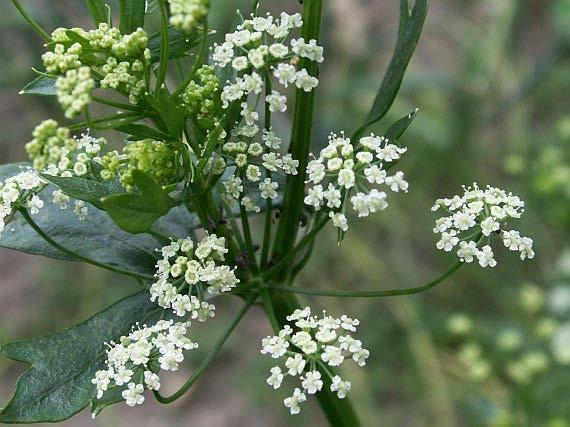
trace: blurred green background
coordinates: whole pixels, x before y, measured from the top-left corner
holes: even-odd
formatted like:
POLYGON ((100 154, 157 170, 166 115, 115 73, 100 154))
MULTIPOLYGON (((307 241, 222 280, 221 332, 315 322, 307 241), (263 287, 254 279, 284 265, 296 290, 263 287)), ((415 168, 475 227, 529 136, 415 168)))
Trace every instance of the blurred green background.
MULTIPOLYGON (((401 142, 410 148, 401 165, 412 185, 408 195, 392 195, 390 209, 365 221, 355 222, 341 248, 336 246, 336 233, 328 227, 320 239, 311 263, 299 278, 300 285, 342 289, 407 287, 422 283, 444 269, 453 259, 436 250, 430 206, 437 197, 456 194, 464 183, 491 184, 518 193, 528 205, 519 229, 535 239, 537 257, 522 263, 514 254, 498 251, 499 266, 484 271, 472 264, 429 293, 411 297, 354 300, 322 298, 307 299, 314 306, 336 314, 347 313, 362 320, 361 337, 372 354, 366 369, 346 369, 345 376, 353 382, 352 398, 366 426, 535 426, 570 427, 570 111, 570 0, 442 0, 433 2, 420 42, 392 111, 374 130, 379 134, 393 121, 418 107, 421 111, 401 142)), ((166 408, 149 401, 135 409, 116 404, 92 422, 87 410, 63 426, 259 426, 326 425, 314 402, 304 406, 301 416, 291 417, 282 405, 285 390, 270 391, 264 382, 272 362, 259 356, 259 341, 271 329, 258 308, 251 312, 206 375, 185 398, 166 408)), ((326 60, 321 71, 321 89, 318 96, 314 150, 318 150, 331 130, 351 132, 366 114, 391 55, 397 30, 398 8, 397 0, 327 0, 323 40, 326 60)), ((86 266, 38 258, 1 249, 0 254, 0 342, 40 335, 77 323, 137 288, 130 280, 86 266)), ((23 148, 36 124, 47 117, 62 118, 53 99, 21 96, 17 93, 33 76, 30 66, 41 67, 42 44, 5 0, 0 17, 0 152, 2 163, 25 159, 23 148)), ((24 3, 45 28, 91 25, 82 0, 29 0, 24 3)), ((197 331, 200 349, 192 354, 186 369, 164 379, 165 389, 176 389, 202 357, 239 304, 227 298, 207 331, 197 331)), ((231 26, 236 6, 248 11, 250 2, 213 0, 212 26, 222 32, 231 26)), ((0 359, 0 401, 7 400, 24 365, 0 359)), ((263 7, 277 12, 283 1, 268 0, 263 7)), ((284 6, 290 11, 298 9, 297 1, 284 6)), ((276 126, 287 130, 288 117, 276 126)))

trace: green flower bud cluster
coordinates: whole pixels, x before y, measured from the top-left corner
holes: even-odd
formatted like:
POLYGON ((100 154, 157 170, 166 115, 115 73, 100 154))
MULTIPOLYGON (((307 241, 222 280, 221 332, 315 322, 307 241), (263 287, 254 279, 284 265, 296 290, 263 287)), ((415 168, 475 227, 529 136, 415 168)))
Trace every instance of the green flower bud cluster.
POLYGON ((57 96, 60 104, 64 110, 66 118, 73 118, 80 114, 84 109, 92 100, 91 94, 96 85, 95 81, 91 76, 91 69, 85 65, 77 69, 72 69, 67 71, 64 76, 59 76, 56 81, 57 96))
POLYGON ((186 88, 182 96, 183 101, 186 106, 197 123, 205 129, 213 129, 215 119, 214 115, 216 107, 216 101, 220 99, 220 82, 214 71, 214 67, 209 65, 205 65, 196 71, 196 80, 192 80, 186 88))
POLYGON ((101 67, 102 73, 104 77, 100 82, 101 88, 109 88, 118 89, 122 84, 129 96, 129 100, 132 104, 136 104, 139 100, 146 87, 144 79, 140 79, 140 74, 145 68, 140 60, 136 60, 131 63, 127 61, 117 62, 116 57, 109 57, 106 64, 101 67))
POLYGON ((144 69, 150 62, 151 53, 147 47, 148 43, 148 35, 141 27, 130 34, 122 35, 118 29, 101 22, 97 29, 88 31, 78 28, 71 29, 59 28, 52 33, 52 38, 55 43, 53 50, 45 53, 42 57, 47 73, 60 75, 56 83, 58 99, 65 111, 66 117, 72 118, 78 115, 91 101, 91 93, 96 85, 89 64, 93 69, 94 75, 102 75, 101 87, 121 90, 128 96, 131 103, 136 104, 145 90, 144 69), (84 41, 74 42, 68 36, 69 30, 77 33, 84 41), (85 50, 89 50, 89 56, 84 56, 85 50), (104 65, 99 65, 101 59, 104 65))
POLYGON ((204 18, 208 13, 210 0, 169 0, 171 17, 170 15, 170 24, 176 28, 187 32, 191 32, 196 24, 204 18))
POLYGON ((99 161, 99 154, 107 141, 103 138, 93 138, 87 132, 79 137, 71 136, 69 128, 59 127, 57 122, 51 119, 38 124, 33 133, 33 140, 26 144, 25 148, 33 165, 34 169, 56 176, 84 176, 90 172, 89 164, 92 160, 99 161))
POLYGON ((116 152, 111 152, 102 157, 100 163, 103 168, 101 172, 101 177, 105 180, 110 180, 114 179, 118 176, 122 184, 127 191, 133 191, 134 185, 132 174, 133 170, 139 170, 148 174, 160 185, 164 186, 172 183, 176 178, 177 169, 175 152, 163 141, 157 141, 150 139, 145 139, 128 144, 123 150, 123 155, 116 152))
POLYGON ((74 43, 66 49, 65 45, 57 43, 54 47, 53 51, 48 51, 42 55, 42 60, 47 72, 51 74, 61 74, 66 72, 69 70, 79 68, 82 64, 79 59, 82 52, 82 47, 80 43, 74 43))
POLYGON ((50 119, 44 121, 37 126, 32 133, 33 139, 25 145, 25 149, 32 163, 34 169, 41 171, 45 170, 50 164, 59 165, 62 159, 76 150, 77 142, 70 134, 69 129, 64 127, 58 127, 58 123, 54 120, 50 119))
POLYGON ((522 355, 519 359, 512 362, 507 366, 507 372, 513 381, 525 385, 530 383, 539 375, 547 371, 550 366, 550 359, 543 351, 533 351, 522 355))

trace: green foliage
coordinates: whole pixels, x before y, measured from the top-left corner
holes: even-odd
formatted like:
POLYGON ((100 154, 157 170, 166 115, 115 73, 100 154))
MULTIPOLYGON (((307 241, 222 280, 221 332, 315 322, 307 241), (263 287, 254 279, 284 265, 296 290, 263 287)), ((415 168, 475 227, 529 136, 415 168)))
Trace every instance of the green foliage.
POLYGON ((109 12, 108 11, 108 7, 104 1, 105 0, 86 0, 86 4, 93 21, 96 25, 100 23, 104 23, 108 21, 109 12))
POLYGON ((161 217, 167 214, 167 213, 178 204, 147 174, 136 169, 132 173, 134 183, 140 193, 138 194, 124 194, 114 195, 103 199, 103 206, 116 224, 124 230, 130 233, 137 234, 143 233, 149 231, 154 223, 161 217))
POLYGON ((144 24, 145 14, 146 0, 119 0, 120 8, 120 21, 119 28, 122 34, 129 34, 137 30, 137 28, 143 28, 144 24))
POLYGON ((56 79, 45 75, 41 75, 28 84, 22 89, 20 93, 23 94, 35 95, 44 96, 55 96, 57 92, 56 86, 55 85, 56 79))
POLYGON ((0 413, 0 422, 13 423, 59 422, 72 416, 87 406, 92 398, 95 388, 91 381, 96 371, 104 365, 106 355, 104 343, 117 340, 129 332, 136 322, 153 325, 164 311, 149 301, 147 292, 141 292, 122 300, 79 325, 42 337, 6 344, 0 348, 0 353, 14 360, 30 364, 31 368, 18 380, 14 396, 0 413))
POLYGON ((361 135, 368 127, 376 122, 386 115, 394 101, 401 85, 405 72, 417 45, 427 14, 429 4, 429 0, 416 0, 410 12, 407 0, 401 0, 400 5, 400 24, 397 42, 394 53, 372 107, 366 118, 364 123, 355 134, 361 135))
MULTIPOLYGON (((168 55, 168 59, 176 59, 184 57, 189 53, 189 51, 200 44, 202 40, 201 31, 195 31, 190 34, 187 34, 171 26, 168 26, 168 44, 169 48, 168 55)), ((162 41, 162 32, 159 31, 152 34, 149 38, 148 47, 151 52, 151 60, 153 63, 158 61, 160 57, 160 52, 162 41)))
POLYGON ((416 115, 418 110, 416 109, 393 124, 388 128, 384 135, 388 140, 392 141, 396 141, 402 136, 413 121, 416 115))
POLYGON ((43 178, 57 187, 65 194, 75 199, 82 200, 91 204, 99 209, 105 210, 101 200, 121 192, 124 192, 121 187, 114 182, 107 182, 103 183, 96 181, 74 176, 75 177, 63 177, 46 174, 42 174, 43 178))

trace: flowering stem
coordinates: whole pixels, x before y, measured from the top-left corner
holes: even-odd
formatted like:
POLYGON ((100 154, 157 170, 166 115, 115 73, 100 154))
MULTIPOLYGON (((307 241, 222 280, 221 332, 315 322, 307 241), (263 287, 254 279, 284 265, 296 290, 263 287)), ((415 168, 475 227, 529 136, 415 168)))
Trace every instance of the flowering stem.
POLYGON ((253 246, 251 231, 249 222, 249 218, 244 205, 240 203, 240 213, 243 231, 247 251, 249 260, 251 265, 254 272, 257 272, 258 270, 254 247, 253 246))
POLYGON ((126 104, 98 97, 93 95, 92 98, 95 101, 104 105, 105 105, 125 110, 131 111, 135 111, 140 112, 140 108, 138 106, 126 104))
POLYGON ((284 267, 296 257, 297 253, 307 245, 313 241, 317 233, 325 226, 328 221, 328 217, 323 217, 317 221, 310 232, 306 234, 296 246, 288 253, 286 257, 282 258, 279 262, 266 273, 265 279, 269 279, 275 277, 281 270, 284 267))
POLYGON ((384 290, 356 291, 328 290, 309 289, 272 285, 271 288, 284 292, 311 295, 331 297, 365 298, 372 297, 386 297, 408 295, 424 292, 436 286, 447 278, 462 266, 465 262, 458 260, 446 271, 429 282, 425 284, 416 287, 400 289, 384 290))
POLYGON ((229 327, 216 343, 211 351, 184 385, 176 392, 168 397, 161 396, 158 391, 154 391, 154 395, 158 402, 165 404, 169 404, 175 401, 184 395, 200 377, 212 362, 215 357, 243 317, 257 298, 257 294, 252 294, 242 307, 238 314, 232 322, 229 327))
POLYGON ((22 16, 45 42, 51 41, 51 37, 26 11, 21 5, 18 0, 12 0, 13 4, 22 16))
MULTIPOLYGON (((266 200, 264 235, 261 258, 260 260, 261 270, 265 269, 267 266, 271 243, 272 208, 273 210, 272 199, 268 197, 266 200)), ((267 72, 265 78, 265 103, 264 126, 265 131, 269 131, 271 127, 271 112, 270 105, 267 101, 267 97, 272 94, 272 89, 271 78, 267 72)), ((266 178, 271 178, 271 171, 266 170, 266 178)))
POLYGON ((166 76, 168 61, 169 40, 168 39, 168 14, 166 6, 166 0, 159 0, 159 7, 161 15, 161 31, 162 35, 161 39, 160 60, 160 66, 157 78, 156 85, 156 90, 158 90, 163 84, 165 80, 166 76))
POLYGON ((125 275, 140 279, 149 280, 154 280, 153 276, 141 274, 129 271, 93 260, 77 253, 56 242, 40 228, 38 224, 34 221, 25 209, 21 209, 20 212, 23 217, 28 223, 44 240, 55 248, 79 260, 96 266, 104 269, 125 275))
MULTIPOLYGON (((294 117, 289 151, 293 158, 299 161, 298 175, 288 176, 283 198, 281 218, 275 239, 274 252, 277 259, 284 259, 293 249, 299 227, 302 211, 309 151, 312 132, 313 114, 316 90, 309 92, 298 89, 296 93, 294 117)), ((314 39, 319 42, 322 18, 323 0, 310 0, 303 3, 303 18, 302 37, 306 40, 314 39)), ((318 76, 318 64, 303 57, 299 66, 306 69, 309 75, 318 76)), ((286 276, 287 270, 282 268, 287 265, 279 262, 280 271, 276 272, 286 276)))

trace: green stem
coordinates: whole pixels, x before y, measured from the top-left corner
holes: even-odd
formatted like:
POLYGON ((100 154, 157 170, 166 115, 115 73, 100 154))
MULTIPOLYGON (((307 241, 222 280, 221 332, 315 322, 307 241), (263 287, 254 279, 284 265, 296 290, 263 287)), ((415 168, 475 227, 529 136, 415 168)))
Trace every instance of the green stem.
POLYGON ((140 108, 136 106, 122 103, 103 98, 98 97, 96 96, 92 96, 92 99, 97 102, 101 104, 125 110, 131 111, 135 111, 140 112, 140 108))
POLYGON ((178 96, 183 92, 194 77, 199 68, 201 67, 205 60, 208 51, 207 47, 208 33, 209 29, 207 20, 205 21, 202 33, 202 39, 199 53, 190 71, 185 79, 175 92, 173 93, 173 97, 178 96))
POLYGON ((163 404, 168 404, 174 402, 185 394, 200 377, 212 362, 217 354, 221 349, 228 338, 242 319, 256 299, 257 295, 253 294, 242 307, 238 314, 224 334, 219 339, 210 353, 202 362, 185 384, 176 392, 167 398, 161 395, 156 391, 153 393, 158 401, 163 404))
MULTIPOLYGON (((313 122, 313 113, 315 101, 316 89, 309 92, 298 89, 296 93, 294 116, 289 151, 293 158, 299 161, 298 175, 288 176, 286 184, 279 224, 275 239, 274 252, 277 259, 282 259, 293 249, 297 234, 302 213, 306 174, 313 122)), ((323 0, 312 0, 303 2, 303 20, 302 37, 306 40, 314 39, 319 41, 322 18, 323 0)), ((318 76, 318 64, 303 57, 300 62, 300 68, 305 68, 310 76, 318 76)), ((288 273, 286 268, 280 272, 283 278, 288 273)))
POLYGON ((300 250, 313 241, 317 233, 325 226, 328 221, 329 217, 323 217, 318 221, 317 221, 310 232, 306 234, 294 248, 283 258, 273 267, 269 270, 265 276, 265 279, 269 279, 274 277, 287 265, 294 259, 300 250))
POLYGON ((25 209, 21 209, 20 212, 23 217, 28 223, 44 240, 55 248, 76 259, 96 266, 107 270, 140 279, 149 280, 154 280, 153 276, 144 275, 129 271, 93 260, 77 253, 58 243, 45 233, 31 217, 25 209))
POLYGON ((14 5, 21 15, 44 41, 47 42, 51 41, 51 37, 26 11, 22 5, 20 4, 18 0, 12 0, 14 5))
POLYGON ((249 218, 246 211, 245 207, 240 203, 240 214, 245 242, 249 260, 251 266, 254 272, 257 272, 258 270, 257 262, 253 245, 251 230, 249 222, 249 218))
MULTIPOLYGON (((273 211, 272 198, 267 198, 266 203, 264 233, 262 252, 260 262, 261 269, 264 270, 267 266, 270 251, 271 241, 272 209, 273 211)), ((271 112, 269 103, 267 102, 267 98, 272 92, 272 85, 271 78, 267 72, 265 78, 265 104, 264 125, 264 129, 268 132, 271 128, 271 112)), ((271 171, 266 170, 266 178, 271 178, 271 171)))
POLYGON ((169 47, 168 30, 168 14, 166 4, 166 0, 159 0, 159 4, 161 19, 161 31, 162 35, 161 39, 160 60, 159 70, 156 83, 155 90, 158 91, 164 83, 166 76, 168 61, 168 51, 169 47))
POLYGON ((424 292, 436 286, 447 278, 462 266, 464 262, 458 260, 446 271, 429 282, 425 284, 416 287, 399 289, 385 290, 352 291, 334 290, 329 290, 309 289, 285 286, 281 286, 271 285, 270 288, 288 293, 333 297, 365 298, 372 297, 387 297, 405 295, 409 295, 424 292))

